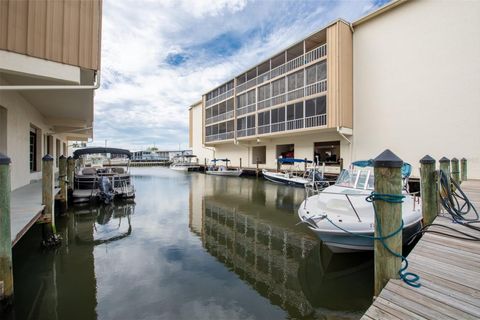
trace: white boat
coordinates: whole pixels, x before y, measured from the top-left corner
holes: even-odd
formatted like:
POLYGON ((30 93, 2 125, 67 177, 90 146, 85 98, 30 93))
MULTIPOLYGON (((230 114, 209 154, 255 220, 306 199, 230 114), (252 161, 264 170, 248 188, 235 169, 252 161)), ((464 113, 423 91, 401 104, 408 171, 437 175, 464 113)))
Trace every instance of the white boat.
POLYGON ((94 200, 98 200, 109 203, 116 198, 135 198, 135 191, 129 171, 129 160, 131 155, 128 150, 113 148, 93 147, 76 150, 73 154, 73 159, 79 159, 79 165, 75 168, 75 172, 72 197, 74 203, 88 202, 94 200), (114 155, 118 161, 119 157, 127 158, 119 165, 110 167, 104 166, 105 160, 107 154, 114 155))
MULTIPOLYGON (((321 192, 305 199, 298 210, 298 216, 333 252, 366 251, 373 250, 374 242, 373 237, 375 229, 375 216, 373 204, 365 200, 373 192, 374 182, 374 174, 370 161, 359 161, 352 163, 358 167, 353 167, 348 170, 343 170, 334 185, 326 188, 321 192)), ((404 200, 402 204, 403 234, 403 241, 407 240, 421 228, 422 213, 419 198, 408 193, 404 190, 404 200)), ((407 185, 410 168, 410 164, 402 170, 404 177, 404 186, 407 185)))
POLYGON ((312 181, 316 180, 318 185, 319 181, 323 181, 323 178, 316 168, 311 168, 304 171, 297 166, 294 166, 294 164, 301 163, 313 163, 309 160, 289 158, 280 158, 276 161, 281 165, 289 165, 289 168, 275 172, 264 169, 262 169, 262 173, 265 179, 272 182, 282 184, 298 187, 304 187, 311 183, 312 181), (298 172, 303 172, 299 175, 298 172))
POLYGON ((214 159, 212 160, 213 164, 207 168, 205 173, 210 175, 225 176, 233 176, 237 177, 241 175, 243 172, 243 170, 238 168, 228 168, 228 162, 231 160, 227 159, 214 159), (218 162, 225 162, 225 165, 221 165, 217 166, 216 163, 218 162))
POLYGON ((170 169, 178 171, 198 171, 200 168, 197 157, 194 155, 179 155, 175 157, 174 156, 172 164, 170 165, 170 169))

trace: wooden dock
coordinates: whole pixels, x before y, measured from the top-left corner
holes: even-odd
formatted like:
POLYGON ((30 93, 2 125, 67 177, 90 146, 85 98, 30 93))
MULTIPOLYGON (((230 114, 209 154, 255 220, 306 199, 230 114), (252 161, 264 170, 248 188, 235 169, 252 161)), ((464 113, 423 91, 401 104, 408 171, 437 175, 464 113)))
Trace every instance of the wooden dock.
MULTIPOLYGON (((386 286, 362 318, 366 320, 377 319, 480 319, 480 242, 462 240, 427 232, 407 257, 409 262, 409 271, 419 275, 421 287, 417 289, 406 284, 401 280, 390 280, 386 286)), ((461 186, 476 208, 480 211, 480 180, 464 181, 461 186)), ((480 237, 480 232, 466 228, 453 222, 447 216, 438 216, 433 223, 445 225, 464 232, 480 237)), ((453 231, 432 227, 432 230, 437 230, 453 235, 453 231)))
MULTIPOLYGON (((11 194, 11 234, 12 246, 14 246, 39 218, 42 214, 44 207, 42 203, 42 181, 36 181, 15 190, 11 194)), ((54 195, 58 193, 60 189, 55 187, 54 195)))

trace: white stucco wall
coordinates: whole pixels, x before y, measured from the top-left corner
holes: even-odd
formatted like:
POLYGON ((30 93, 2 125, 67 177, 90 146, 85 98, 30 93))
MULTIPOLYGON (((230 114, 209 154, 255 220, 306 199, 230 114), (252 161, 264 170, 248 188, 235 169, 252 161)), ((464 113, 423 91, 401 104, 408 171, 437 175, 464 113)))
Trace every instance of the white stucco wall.
POLYGON ((213 148, 204 148, 202 141, 202 104, 198 104, 192 107, 191 112, 193 112, 192 117, 192 128, 188 129, 192 131, 192 145, 190 146, 194 155, 198 157, 200 163, 204 163, 204 159, 213 159, 214 155, 213 148))
MULTIPOLYGON (((41 179, 41 171, 31 173, 29 162, 29 136, 31 124, 42 131, 41 145, 40 143, 41 155, 45 155, 44 140, 43 135, 47 133, 52 132, 52 128, 46 122, 41 113, 17 92, 11 91, 0 91, 0 106, 4 107, 7 111, 7 154, 11 159, 11 178, 12 190, 16 189, 29 183, 33 180, 41 179)), ((64 135, 53 135, 53 144, 54 156, 57 155, 55 139, 60 139, 62 149, 62 143, 67 142, 64 135)), ((6 83, 0 77, 0 84, 6 83)), ((38 163, 38 168, 41 169, 41 163, 38 163)))
POLYGON ((443 156, 450 158, 467 158, 469 178, 480 179, 480 1, 454 1, 421 0, 410 1, 355 27, 353 39, 354 93, 354 116, 353 159, 374 157, 388 147, 404 160, 414 165, 413 176, 419 176, 418 162, 426 153, 438 160, 443 156))

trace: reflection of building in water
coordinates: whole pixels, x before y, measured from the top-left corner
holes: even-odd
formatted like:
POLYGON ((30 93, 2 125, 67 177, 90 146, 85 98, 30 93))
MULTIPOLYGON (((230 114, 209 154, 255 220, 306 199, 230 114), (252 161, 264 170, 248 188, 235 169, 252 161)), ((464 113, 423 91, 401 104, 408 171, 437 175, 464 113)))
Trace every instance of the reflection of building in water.
POLYGON ((227 265, 244 280, 251 284, 260 294, 266 297, 274 304, 280 305, 283 309, 287 309, 294 316, 305 316, 313 312, 313 308, 303 293, 298 279, 299 261, 304 258, 307 251, 317 243, 304 235, 295 233, 282 227, 275 226, 251 216, 234 211, 227 210, 211 204, 205 201, 204 228, 204 245, 208 252, 227 265))
POLYGON ((253 179, 217 179, 204 175, 193 175, 192 179, 189 202, 189 226, 192 233, 198 235, 207 251, 254 288, 261 295, 288 312, 291 317, 310 317, 330 319, 358 318, 358 312, 366 308, 371 301, 373 268, 371 255, 336 255, 322 245, 310 231, 303 226, 297 226, 298 220, 295 211, 302 199, 303 190, 276 185, 253 179))

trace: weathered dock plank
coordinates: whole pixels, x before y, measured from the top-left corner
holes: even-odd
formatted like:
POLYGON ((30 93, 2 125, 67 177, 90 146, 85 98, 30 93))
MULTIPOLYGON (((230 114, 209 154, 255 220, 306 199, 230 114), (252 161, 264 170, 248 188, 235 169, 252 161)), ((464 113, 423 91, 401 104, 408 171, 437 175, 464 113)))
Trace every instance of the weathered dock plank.
MULTIPOLYGON (((452 237, 461 235, 451 230, 437 226, 432 226, 429 230, 434 230, 445 234, 426 233, 408 256, 410 271, 420 275, 421 288, 412 287, 399 280, 391 279, 361 319, 480 319, 480 242, 460 239, 452 237)), ((470 180, 462 183, 462 188, 476 208, 480 209, 480 180, 470 180)), ((480 238, 480 232, 465 227, 450 220, 447 215, 436 217, 433 223, 449 227, 480 238)))

